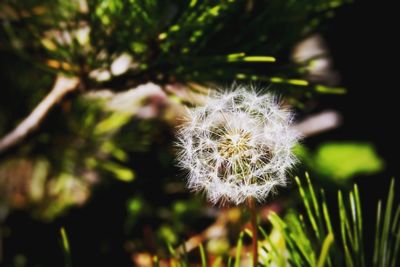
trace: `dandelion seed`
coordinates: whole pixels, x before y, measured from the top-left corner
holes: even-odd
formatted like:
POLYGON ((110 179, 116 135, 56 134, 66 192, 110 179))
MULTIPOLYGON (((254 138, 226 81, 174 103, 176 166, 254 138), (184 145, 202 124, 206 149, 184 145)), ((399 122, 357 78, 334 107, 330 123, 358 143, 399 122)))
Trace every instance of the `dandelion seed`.
POLYGON ((204 191, 211 202, 230 202, 236 204, 242 203, 248 199, 256 199, 262 202, 276 186, 286 184, 287 171, 293 166, 295 159, 292 153, 292 149, 300 136, 291 126, 293 115, 289 110, 279 105, 276 97, 270 93, 260 95, 253 91, 249 91, 241 87, 237 87, 232 92, 216 93, 210 96, 205 106, 191 109, 187 120, 182 126, 178 133, 178 144, 179 150, 178 161, 180 166, 188 171, 188 187, 195 191, 204 191))

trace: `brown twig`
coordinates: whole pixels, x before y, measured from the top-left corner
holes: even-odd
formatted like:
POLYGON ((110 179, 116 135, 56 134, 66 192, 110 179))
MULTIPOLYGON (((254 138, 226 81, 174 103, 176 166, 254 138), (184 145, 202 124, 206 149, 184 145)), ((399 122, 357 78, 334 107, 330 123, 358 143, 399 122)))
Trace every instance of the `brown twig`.
POLYGON ((226 226, 229 220, 226 212, 222 211, 218 216, 215 222, 202 232, 190 238, 181 246, 177 249, 178 253, 184 253, 184 251, 183 247, 185 248, 186 252, 189 252, 196 248, 202 243, 212 238, 217 238, 224 237, 226 234, 226 226))
POLYGON ((39 126, 39 125, 46 116, 52 107, 56 104, 67 94, 72 91, 76 90, 79 82, 78 78, 71 78, 63 76, 58 76, 52 89, 50 92, 35 108, 16 128, 2 138, 0 140, 0 153, 2 153, 21 142, 26 136, 39 126))

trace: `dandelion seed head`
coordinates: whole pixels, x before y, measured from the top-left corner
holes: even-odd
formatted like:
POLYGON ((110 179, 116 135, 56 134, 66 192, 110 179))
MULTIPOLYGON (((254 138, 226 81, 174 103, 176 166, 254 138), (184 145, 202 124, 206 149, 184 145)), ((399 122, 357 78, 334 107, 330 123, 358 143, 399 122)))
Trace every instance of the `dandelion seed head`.
POLYGON ((291 126, 293 115, 290 111, 279 104, 276 97, 272 93, 260 94, 238 86, 233 91, 213 94, 209 96, 205 106, 193 108, 189 112, 188 118, 183 124, 178 133, 178 140, 177 144, 179 148, 178 161, 179 165, 188 171, 188 187, 193 190, 205 192, 209 200, 214 203, 221 202, 228 202, 239 204, 252 197, 262 202, 277 185, 285 185, 288 170, 294 165, 295 161, 292 151, 293 147, 299 139, 299 135, 291 126))

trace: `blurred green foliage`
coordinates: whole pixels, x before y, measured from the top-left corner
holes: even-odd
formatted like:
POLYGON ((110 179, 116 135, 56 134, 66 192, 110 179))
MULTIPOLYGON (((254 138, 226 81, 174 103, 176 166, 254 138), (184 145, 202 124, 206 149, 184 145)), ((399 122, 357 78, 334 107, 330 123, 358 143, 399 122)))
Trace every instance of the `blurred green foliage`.
POLYGON ((367 143, 352 143, 326 143, 320 146, 316 152, 315 159, 316 168, 327 177, 338 180, 345 180, 360 174, 371 174, 376 173, 382 170, 384 165, 382 159, 377 154, 373 146, 367 143))
POLYGON ((311 170, 321 176, 339 183, 345 183, 357 175, 368 175, 377 173, 383 170, 384 166, 384 161, 380 158, 372 144, 360 142, 328 142, 319 145, 315 151, 309 151, 306 147, 299 145, 296 149, 296 153, 309 170, 311 170))
POLYGON ((169 1, 161 3, 152 0, 130 1, 117 0, 85 1, 79 0, 67 1, 63 0, 51 1, 26 1, 22 2, 8 0, 1 2, 2 14, 1 48, 11 51, 54 73, 63 72, 77 75, 89 89, 103 85, 120 90, 129 85, 151 81, 160 83, 183 82, 214 83, 231 83, 234 79, 276 83, 279 88, 303 87, 321 92, 330 92, 328 87, 321 91, 316 85, 303 79, 305 66, 297 65, 289 62, 287 55, 297 42, 315 32, 323 20, 333 16, 332 10, 344 4, 347 0, 317 1, 257 1, 235 0, 216 2, 207 0, 201 1, 169 1), (122 70, 116 70, 118 60, 122 56, 131 64, 122 70))

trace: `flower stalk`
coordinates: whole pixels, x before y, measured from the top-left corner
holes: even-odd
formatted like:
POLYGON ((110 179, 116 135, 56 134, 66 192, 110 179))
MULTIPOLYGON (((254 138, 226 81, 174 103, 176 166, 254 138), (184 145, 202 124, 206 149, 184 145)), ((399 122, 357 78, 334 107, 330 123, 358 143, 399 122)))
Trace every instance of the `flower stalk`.
POLYGON ((252 254, 253 258, 252 263, 253 261, 253 267, 257 267, 258 263, 258 235, 257 216, 257 209, 256 204, 253 198, 249 198, 247 202, 248 207, 250 212, 250 218, 252 229, 252 254))

